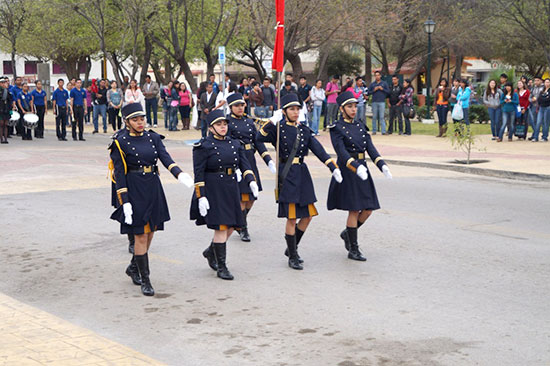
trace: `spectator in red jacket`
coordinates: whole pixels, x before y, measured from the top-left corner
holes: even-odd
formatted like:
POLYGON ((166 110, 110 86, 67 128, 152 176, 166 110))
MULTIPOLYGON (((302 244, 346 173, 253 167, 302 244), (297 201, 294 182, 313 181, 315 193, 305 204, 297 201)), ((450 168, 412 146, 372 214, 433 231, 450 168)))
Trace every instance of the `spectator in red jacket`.
POLYGON ((526 139, 528 127, 528 110, 530 103, 529 99, 530 93, 525 82, 521 80, 517 84, 517 91, 519 98, 519 103, 520 113, 518 118, 516 118, 515 127, 516 134, 519 139, 526 139))

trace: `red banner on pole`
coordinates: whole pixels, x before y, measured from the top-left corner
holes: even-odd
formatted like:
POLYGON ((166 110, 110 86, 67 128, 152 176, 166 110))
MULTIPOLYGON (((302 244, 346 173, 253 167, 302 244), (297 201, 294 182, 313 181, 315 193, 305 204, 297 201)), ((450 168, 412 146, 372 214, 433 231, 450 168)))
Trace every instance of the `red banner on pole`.
POLYGON ((277 23, 275 43, 272 64, 272 68, 278 72, 282 72, 284 64, 284 22, 285 0, 276 0, 276 17, 277 23))

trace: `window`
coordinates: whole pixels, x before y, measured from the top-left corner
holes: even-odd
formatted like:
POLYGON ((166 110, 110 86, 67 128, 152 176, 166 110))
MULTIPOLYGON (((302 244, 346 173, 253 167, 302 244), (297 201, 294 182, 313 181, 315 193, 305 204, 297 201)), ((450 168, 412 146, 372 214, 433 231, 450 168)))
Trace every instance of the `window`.
POLYGON ((33 75, 37 74, 37 61, 25 61, 25 75, 33 75))
POLYGON ((12 65, 10 60, 6 61, 3 61, 3 74, 6 75, 13 75, 13 70, 12 65))
POLYGON ((65 74, 65 71, 63 67, 56 63, 53 63, 53 74, 65 74))

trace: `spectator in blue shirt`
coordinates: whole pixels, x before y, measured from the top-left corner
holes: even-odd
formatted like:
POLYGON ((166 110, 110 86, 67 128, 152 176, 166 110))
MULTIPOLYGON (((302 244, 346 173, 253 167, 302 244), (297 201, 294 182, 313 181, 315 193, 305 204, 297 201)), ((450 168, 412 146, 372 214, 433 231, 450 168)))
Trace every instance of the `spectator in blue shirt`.
POLYGON ((86 90, 82 86, 82 80, 77 78, 75 88, 71 89, 70 96, 71 102, 74 118, 71 123, 72 131, 72 137, 75 142, 77 139, 76 128, 78 124, 78 140, 85 141, 83 137, 84 126, 83 124, 84 120, 84 116, 87 112, 87 94, 86 90))
POLYGON ((375 135, 378 129, 378 123, 382 124, 381 125, 381 129, 382 135, 386 135, 386 126, 384 114, 385 112, 385 101, 389 94, 390 93, 388 84, 385 81, 381 80, 381 71, 375 71, 375 80, 370 85, 368 90, 368 94, 372 96, 372 111, 373 115, 372 122, 373 130, 372 134, 375 135))
POLYGON ((67 141, 66 136, 66 124, 68 119, 67 108, 67 100, 69 99, 69 95, 67 91, 63 88, 64 84, 64 80, 59 78, 58 83, 58 88, 52 93, 53 112, 56 117, 56 134, 59 141, 67 141))
POLYGON ((518 94, 514 91, 512 82, 507 82, 504 87, 504 91, 501 97, 502 118, 502 122, 497 142, 501 142, 503 139, 505 130, 508 129, 508 140, 512 141, 515 127, 514 123, 519 102, 519 98, 518 94))
POLYGON ((209 78, 210 82, 211 83, 213 87, 213 91, 216 95, 218 94, 220 90, 218 85, 215 80, 215 76, 214 74, 210 74, 209 78))
POLYGON ((46 109, 47 101, 47 96, 46 92, 42 88, 42 83, 39 79, 36 83, 36 87, 31 93, 31 99, 33 107, 35 111, 39 118, 37 126, 35 130, 35 138, 43 138, 44 130, 44 117, 47 112, 47 107, 46 109))

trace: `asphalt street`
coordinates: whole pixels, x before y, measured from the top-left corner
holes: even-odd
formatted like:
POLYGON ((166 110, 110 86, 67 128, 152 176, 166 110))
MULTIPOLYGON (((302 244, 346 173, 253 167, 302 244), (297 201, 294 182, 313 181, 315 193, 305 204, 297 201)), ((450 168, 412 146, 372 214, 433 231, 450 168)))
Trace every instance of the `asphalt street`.
MULTIPOLYGON (((314 178, 319 212, 300 244, 300 254, 305 260, 305 271, 289 270, 284 252, 284 220, 277 218, 273 195, 274 177, 262 166, 264 190, 249 216, 251 243, 240 242, 236 236, 228 242, 228 265, 236 279, 230 282, 217 279, 200 254, 210 241, 212 232, 189 221, 189 206, 192 190, 178 183, 164 168, 161 173, 172 219, 155 237, 151 251, 151 279, 157 293, 153 298, 144 297, 124 273, 129 257, 126 238, 120 235, 118 224, 110 219, 110 186, 107 178, 107 136, 89 136, 87 142, 58 142, 50 131, 43 141, 14 141, 0 150, 3 158, 0 162, 0 223, 0 292, 112 339, 169 365, 325 365, 352 366, 383 365, 550 365, 550 223, 550 185, 479 177, 450 172, 399 166, 391 167, 394 179, 388 180, 370 164, 382 207, 359 231, 359 242, 368 260, 365 264, 348 260, 339 234, 345 225, 345 213, 325 209, 330 172, 312 155, 307 160, 314 178)), ((182 141, 165 141, 169 151, 186 172, 191 170, 191 148, 182 141)))

